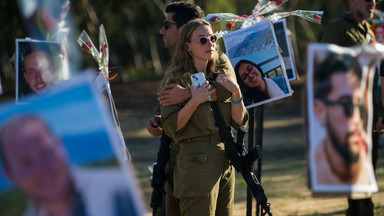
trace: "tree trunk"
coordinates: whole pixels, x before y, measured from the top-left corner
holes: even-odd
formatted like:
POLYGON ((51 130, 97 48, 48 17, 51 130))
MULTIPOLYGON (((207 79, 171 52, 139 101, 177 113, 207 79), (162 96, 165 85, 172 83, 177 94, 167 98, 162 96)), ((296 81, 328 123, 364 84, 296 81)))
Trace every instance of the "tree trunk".
POLYGON ((90 20, 86 22, 87 28, 91 35, 96 35, 98 32, 98 27, 100 24, 99 19, 98 19, 96 14, 92 6, 93 5, 90 5, 88 0, 81 0, 81 1, 83 5, 86 10, 90 20))
POLYGON ((133 59, 134 57, 135 68, 140 70, 143 69, 143 63, 139 47, 138 48, 138 43, 135 36, 136 29, 132 28, 134 27, 132 25, 131 28, 127 29, 126 28, 124 32, 125 34, 129 44, 132 49, 131 52, 132 50, 133 59))
POLYGON ((148 41, 149 41, 151 58, 152 58, 152 62, 155 73, 156 74, 158 75, 159 74, 162 72, 162 65, 159 57, 157 45, 155 37, 153 33, 152 35, 150 29, 147 29, 148 41))

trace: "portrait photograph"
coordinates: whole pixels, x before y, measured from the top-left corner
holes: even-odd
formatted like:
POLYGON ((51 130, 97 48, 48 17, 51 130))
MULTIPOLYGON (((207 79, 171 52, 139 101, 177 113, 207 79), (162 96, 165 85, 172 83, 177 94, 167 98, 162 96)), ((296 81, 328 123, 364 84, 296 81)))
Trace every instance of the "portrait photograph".
POLYGON ((25 102, 24 97, 31 94, 36 97, 29 97, 30 100, 35 98, 44 93, 53 85, 65 79, 65 77, 62 73, 63 61, 63 55, 60 43, 52 41, 23 39, 16 39, 16 60, 15 64, 16 80, 16 103, 20 103, 25 102))
POLYGON ((288 31, 286 21, 286 19, 280 19, 280 20, 273 22, 274 31, 277 39, 278 45, 280 49, 286 71, 287 76, 289 81, 292 81, 297 79, 296 75, 296 71, 294 62, 294 58, 291 41, 288 35, 288 31))
POLYGON ((279 49, 271 21, 266 19, 249 27, 225 34, 223 37, 227 55, 230 60, 236 74, 237 79, 243 94, 245 105, 247 109, 253 107, 284 98, 292 95, 291 89, 281 55, 279 49))
POLYGON ((94 87, 94 77, 90 74, 81 74, 53 86, 50 91, 38 98, 22 105, 7 103, 0 106, 0 165, 3 171, 0 175, 0 215, 35 215, 34 213, 49 215, 56 213, 72 215, 143 215, 143 206, 141 194, 136 183, 132 168, 124 157, 124 153, 120 146, 119 136, 109 115, 108 105, 94 87), (50 208, 56 202, 67 206, 63 212, 49 212, 50 208), (5 204, 12 200, 12 205, 5 204))
POLYGON ((309 167, 310 187, 314 194, 332 194, 339 193, 343 194, 375 192, 378 190, 372 166, 372 142, 371 138, 373 113, 372 102, 372 90, 373 76, 375 72, 375 63, 381 57, 368 52, 363 48, 343 48, 335 45, 323 44, 310 44, 308 48, 307 77, 307 97, 306 114, 309 167))

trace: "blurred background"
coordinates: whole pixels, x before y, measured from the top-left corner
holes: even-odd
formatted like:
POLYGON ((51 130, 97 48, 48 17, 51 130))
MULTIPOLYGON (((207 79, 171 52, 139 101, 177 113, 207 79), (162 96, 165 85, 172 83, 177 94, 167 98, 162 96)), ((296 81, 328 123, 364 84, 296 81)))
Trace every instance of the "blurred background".
MULTIPOLYGON (((172 1, 166 0, 143 0, 139 1, 121 0, 108 1, 104 0, 79 0, 70 2, 70 16, 72 24, 72 36, 77 37, 85 29, 96 44, 100 24, 104 24, 108 39, 110 50, 110 67, 118 67, 113 71, 119 74, 112 82, 124 82, 134 79, 158 78, 162 76, 163 72, 172 54, 163 46, 162 39, 159 35, 159 30, 165 17, 164 8, 172 1)), ((345 11, 347 0, 336 1, 332 0, 312 1, 289 0, 288 2, 279 7, 279 11, 309 10, 324 11, 322 25, 315 24, 301 18, 293 16, 287 18, 288 29, 292 32, 292 41, 297 69, 300 76, 305 75, 305 50, 308 43, 319 41, 327 23, 345 11)), ((13 57, 15 53, 15 39, 29 37, 27 25, 23 20, 18 6, 17 1, 0 1, 0 24, 2 31, 0 35, 0 74, 5 94, 14 88, 6 86, 13 84, 15 77, 13 57)), ((206 1, 202 0, 189 1, 200 5, 206 14, 215 13, 233 13, 239 15, 250 15, 257 2, 253 0, 229 0, 225 1, 215 0, 206 1)), ((82 56, 80 66, 82 68, 97 66, 91 56, 81 51, 82 56)), ((377 8, 382 9, 383 5, 379 0, 377 8)))

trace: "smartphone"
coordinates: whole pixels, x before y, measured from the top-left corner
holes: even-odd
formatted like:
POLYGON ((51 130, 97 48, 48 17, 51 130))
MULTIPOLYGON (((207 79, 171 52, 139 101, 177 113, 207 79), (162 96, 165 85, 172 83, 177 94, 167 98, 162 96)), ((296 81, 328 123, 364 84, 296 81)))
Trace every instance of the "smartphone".
POLYGON ((194 86, 195 87, 197 88, 203 85, 206 81, 206 80, 205 76, 203 72, 198 72, 200 73, 192 74, 191 76, 191 80, 194 86))

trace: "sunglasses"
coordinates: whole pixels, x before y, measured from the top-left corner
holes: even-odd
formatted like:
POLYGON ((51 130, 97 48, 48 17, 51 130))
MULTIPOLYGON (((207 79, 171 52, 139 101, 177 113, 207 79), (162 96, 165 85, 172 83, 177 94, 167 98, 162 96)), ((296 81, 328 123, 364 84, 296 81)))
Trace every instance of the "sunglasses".
POLYGON ((212 43, 216 43, 217 39, 217 36, 213 34, 214 35, 204 36, 200 36, 198 40, 195 41, 199 42, 202 45, 208 44, 207 43, 209 39, 212 43))
POLYGON ((336 101, 326 100, 328 99, 321 100, 328 106, 335 105, 339 105, 343 107, 343 109, 345 116, 349 117, 349 118, 353 116, 355 108, 356 106, 359 110, 361 115, 363 113, 364 107, 363 108, 362 104, 354 104, 352 98, 347 96, 348 97, 343 97, 336 101))
POLYGON ((175 24, 175 25, 178 23, 174 22, 164 21, 163 25, 166 31, 167 30, 170 28, 170 26, 175 24))

